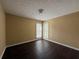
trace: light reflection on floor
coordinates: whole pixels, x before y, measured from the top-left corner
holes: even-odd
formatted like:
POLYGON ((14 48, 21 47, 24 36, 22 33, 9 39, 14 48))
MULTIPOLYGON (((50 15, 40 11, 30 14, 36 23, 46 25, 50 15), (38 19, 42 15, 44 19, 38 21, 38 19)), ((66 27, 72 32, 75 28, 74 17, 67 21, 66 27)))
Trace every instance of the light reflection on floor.
POLYGON ((49 47, 48 43, 44 42, 46 41, 40 40, 39 41, 35 43, 36 52, 37 51, 39 51, 35 54, 39 55, 43 55, 41 54, 45 53, 47 54, 46 51, 49 47))

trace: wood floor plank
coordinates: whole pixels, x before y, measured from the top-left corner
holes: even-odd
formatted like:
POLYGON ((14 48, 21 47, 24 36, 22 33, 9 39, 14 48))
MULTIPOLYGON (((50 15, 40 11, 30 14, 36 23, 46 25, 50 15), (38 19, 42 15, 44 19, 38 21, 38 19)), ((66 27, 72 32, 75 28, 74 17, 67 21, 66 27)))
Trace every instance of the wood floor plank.
POLYGON ((39 41, 34 41, 32 42, 19 45, 7 48, 3 57, 3 59, 79 59, 79 51, 74 50, 60 45, 54 43, 44 40, 37 40, 39 41))

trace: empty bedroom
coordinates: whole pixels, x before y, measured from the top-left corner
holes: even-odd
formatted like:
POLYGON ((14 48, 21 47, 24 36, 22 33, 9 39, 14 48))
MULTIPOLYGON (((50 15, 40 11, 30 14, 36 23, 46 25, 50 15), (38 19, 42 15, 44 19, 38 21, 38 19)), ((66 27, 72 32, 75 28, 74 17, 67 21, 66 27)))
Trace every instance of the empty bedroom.
POLYGON ((0 59, 79 59, 79 0, 0 0, 0 59))

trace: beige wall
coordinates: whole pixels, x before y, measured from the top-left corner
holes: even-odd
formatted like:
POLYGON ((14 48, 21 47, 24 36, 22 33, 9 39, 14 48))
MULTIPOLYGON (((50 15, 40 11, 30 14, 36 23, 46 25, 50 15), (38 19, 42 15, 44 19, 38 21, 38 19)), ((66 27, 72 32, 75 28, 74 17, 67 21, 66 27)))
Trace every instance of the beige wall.
POLYGON ((79 48, 79 12, 77 12, 75 13, 63 16, 53 19, 52 19, 48 21, 49 25, 49 40, 51 40, 61 43, 72 46, 73 47, 79 48))
POLYGON ((0 6, 0 58, 2 54, 4 49, 5 49, 5 16, 3 10, 1 6, 1 3, 0 6))
POLYGON ((36 21, 31 19, 21 17, 8 14, 6 14, 6 25, 7 31, 6 29, 7 34, 6 39, 7 37, 6 41, 7 39, 7 45, 11 45, 23 42, 31 40, 34 40, 35 38, 35 27, 36 21))

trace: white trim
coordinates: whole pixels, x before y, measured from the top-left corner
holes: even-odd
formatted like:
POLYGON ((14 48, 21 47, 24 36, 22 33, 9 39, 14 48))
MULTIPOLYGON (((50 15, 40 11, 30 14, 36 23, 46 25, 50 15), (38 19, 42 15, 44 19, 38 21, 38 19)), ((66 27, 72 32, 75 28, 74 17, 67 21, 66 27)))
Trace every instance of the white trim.
POLYGON ((0 59, 2 59, 3 56, 6 49, 7 48, 10 47, 22 44, 32 42, 37 40, 35 38, 34 40, 30 40, 28 41, 22 42, 15 44, 6 46, 6 48, 5 47, 0 57, 0 59))
MULTIPOLYGON (((16 44, 10 45, 5 48, 4 49, 0 57, 0 59, 2 59, 3 56, 6 49, 6 48, 18 45, 31 42, 34 41, 36 41, 36 39, 32 40, 26 41, 25 42, 21 42, 16 44)), ((51 40, 47 39, 43 39, 57 44, 58 44, 72 49, 79 51, 79 48, 72 47, 72 46, 61 43, 51 40)))
POLYGON ((0 57, 0 59, 2 59, 3 56, 6 49, 5 47, 0 57))
POLYGON ((7 48, 10 47, 22 44, 31 42, 37 40, 35 39, 33 40, 31 40, 18 43, 10 45, 7 45, 7 48))
POLYGON ((53 40, 45 39, 45 40, 58 44, 69 48, 79 51, 79 48, 78 48, 65 44, 54 41, 53 40))

